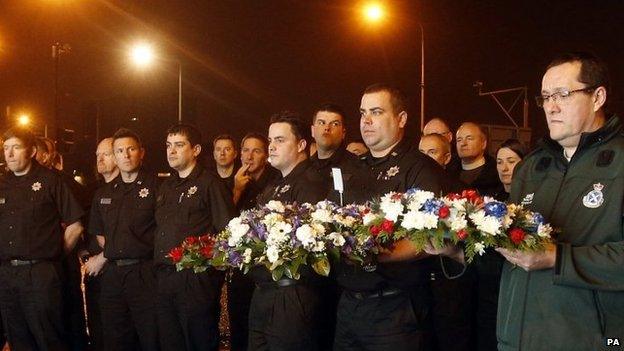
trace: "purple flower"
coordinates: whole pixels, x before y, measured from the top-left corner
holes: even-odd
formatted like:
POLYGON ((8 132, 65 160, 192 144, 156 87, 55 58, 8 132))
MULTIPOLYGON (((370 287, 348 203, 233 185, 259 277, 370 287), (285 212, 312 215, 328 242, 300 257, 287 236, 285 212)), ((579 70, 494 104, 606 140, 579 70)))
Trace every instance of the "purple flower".
POLYGON ((545 219, 544 218, 540 213, 534 212, 532 218, 532 222, 536 224, 536 225, 540 225, 545 223, 545 219))
POLYGON ((230 265, 234 266, 238 266, 239 265, 243 262, 242 255, 235 251, 230 252, 230 253, 228 257, 228 261, 230 265))

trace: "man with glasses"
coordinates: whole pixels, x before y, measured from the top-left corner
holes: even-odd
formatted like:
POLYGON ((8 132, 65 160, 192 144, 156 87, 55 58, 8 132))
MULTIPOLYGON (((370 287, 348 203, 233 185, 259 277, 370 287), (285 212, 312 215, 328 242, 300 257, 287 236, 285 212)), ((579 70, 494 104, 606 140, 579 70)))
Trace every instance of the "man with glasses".
POLYGON ((608 345, 607 338, 624 338, 624 233, 622 217, 624 210, 624 142, 621 120, 616 116, 607 116, 605 109, 609 87, 607 67, 595 56, 585 53, 573 53, 560 56, 551 62, 543 76, 541 94, 536 101, 544 110, 550 134, 517 168, 512 186, 510 202, 523 204, 529 209, 540 212, 553 227, 562 229, 556 238, 556 242, 540 252, 523 252, 497 249, 506 259, 501 280, 497 328, 498 350, 598 350, 608 345))

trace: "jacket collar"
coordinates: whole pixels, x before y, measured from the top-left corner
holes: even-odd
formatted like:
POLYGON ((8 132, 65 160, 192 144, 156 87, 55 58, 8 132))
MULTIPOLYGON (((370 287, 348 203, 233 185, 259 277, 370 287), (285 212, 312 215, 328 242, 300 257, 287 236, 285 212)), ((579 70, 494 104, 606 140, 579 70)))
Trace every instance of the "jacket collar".
POLYGON ((395 158, 399 158, 403 155, 410 150, 410 143, 404 137, 398 144, 394 146, 390 152, 386 155, 382 157, 378 158, 373 157, 370 151, 364 154, 359 157, 360 160, 366 162, 367 164, 372 166, 381 164, 387 161, 395 158))

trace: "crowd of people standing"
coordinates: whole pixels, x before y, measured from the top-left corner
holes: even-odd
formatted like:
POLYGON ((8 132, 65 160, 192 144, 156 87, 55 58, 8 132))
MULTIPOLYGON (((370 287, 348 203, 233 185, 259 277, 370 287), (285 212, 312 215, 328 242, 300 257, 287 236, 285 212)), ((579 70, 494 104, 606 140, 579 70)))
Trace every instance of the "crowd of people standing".
POLYGON ((232 350, 590 350, 603 346, 607 338, 624 337, 623 265, 624 146, 620 119, 605 112, 609 82, 605 65, 592 54, 576 53, 559 56, 546 68, 537 102, 544 110, 550 134, 529 153, 526 146, 513 138, 502 143, 493 156, 488 154, 488 136, 479 124, 465 120, 454 133, 442 118, 432 118, 418 137, 406 135, 407 101, 402 91, 390 85, 374 84, 364 89, 359 109, 361 141, 347 144, 346 114, 337 104, 321 104, 308 121, 290 110, 271 115, 266 134, 250 131, 239 143, 229 135, 220 135, 213 140, 214 171, 199 162, 203 147, 200 130, 189 124, 174 125, 164 133, 170 175, 161 179, 142 167, 146 152, 138 133, 123 127, 99 142, 95 153, 99 182, 85 188, 63 173, 51 141, 19 128, 8 129, 2 136, 7 171, 0 179, 0 307, 3 329, 11 350, 218 350, 220 297, 226 283, 232 350), (416 251, 406 239, 368 265, 356 265, 348 261, 333 262, 330 277, 322 277, 304 267, 298 280, 284 278, 274 281, 267 270, 259 266, 246 274, 209 269, 201 273, 177 269, 167 254, 189 235, 216 234, 239 212, 274 200, 303 203, 324 200, 359 204, 391 191, 404 191, 416 187, 438 193, 475 189, 485 196, 524 205, 541 212, 562 233, 544 252, 489 251, 467 265, 460 245, 416 251), (345 191, 338 195, 333 186, 332 168, 340 168, 345 191), (80 282, 80 264, 84 264, 84 282, 89 336, 86 331, 80 282))

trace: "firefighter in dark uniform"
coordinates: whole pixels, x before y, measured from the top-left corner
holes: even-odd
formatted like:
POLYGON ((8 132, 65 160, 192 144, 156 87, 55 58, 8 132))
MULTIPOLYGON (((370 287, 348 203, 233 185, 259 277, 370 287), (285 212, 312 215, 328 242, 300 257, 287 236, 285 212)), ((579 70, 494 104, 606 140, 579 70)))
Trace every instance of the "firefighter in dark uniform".
MULTIPOLYGON (((269 185, 281 177, 280 172, 267 164, 268 154, 268 140, 264 135, 257 133, 249 133, 241 141, 241 166, 234 176, 233 200, 238 211, 249 210, 257 205, 256 200, 259 194, 269 185)), ((247 350, 248 336, 248 319, 250 303, 255 286, 252 279, 247 275, 242 274, 237 268, 229 272, 230 276, 227 283, 228 293, 228 306, 230 330, 230 347, 232 351, 242 351, 247 350)))
MULTIPOLYGON (((430 294, 428 283, 431 262, 426 254, 416 253, 408 242, 398 242, 390 253, 378 257, 379 261, 360 266, 344 262, 338 266, 337 280, 344 290, 338 306, 336 332, 334 350, 427 350, 431 348, 431 325, 429 308, 430 294)), ((442 177, 441 168, 430 159, 411 146, 410 142, 403 140, 404 129, 407 118, 405 99, 402 93, 392 86, 374 85, 366 89, 362 98, 360 109, 361 118, 360 123, 361 134, 370 152, 360 157, 361 171, 354 174, 350 181, 345 182, 345 203, 361 203, 391 191, 404 191, 414 187, 439 193, 441 189, 439 182, 442 177)))
MULTIPOLYGON (((105 350, 100 299, 101 293, 101 272, 106 262, 103 251, 103 245, 100 244, 95 233, 88 231, 85 235, 85 250, 87 253, 85 265, 85 274, 84 281, 87 316, 87 321, 89 333, 89 342, 90 350, 95 351, 100 351, 105 350)), ((115 163, 112 141, 112 136, 102 140, 98 145, 96 151, 96 168, 99 176, 96 182, 90 186, 93 194, 91 198, 95 197, 95 193, 102 187, 109 183, 119 176, 119 170, 115 163)))
POLYGON ((122 128, 113 135, 113 148, 115 160, 121 175, 98 190, 93 200, 88 231, 98 236, 98 240, 104 244, 104 258, 108 261, 102 273, 102 288, 100 300, 106 349, 111 350, 159 350, 155 303, 155 279, 153 263, 153 243, 156 224, 154 216, 158 179, 140 168, 145 153, 138 135, 132 131, 122 128))
POLYGON ((10 172, 0 179, 0 304, 5 330, 12 350, 66 350, 66 332, 63 315, 61 260, 63 253, 70 253, 81 235, 83 228, 79 220, 84 212, 67 186, 58 174, 41 166, 31 158, 35 156, 34 137, 29 131, 13 129, 4 133, 4 155, 10 172))
MULTIPOLYGON (((300 280, 284 278, 276 282, 272 280, 270 272, 263 267, 255 267, 250 273, 256 284, 251 303, 249 318, 249 350, 321 350, 321 341, 327 333, 322 316, 324 306, 320 292, 324 278, 316 274, 309 267, 303 266, 300 280)), ((325 182, 312 168, 307 158, 307 144, 304 134, 306 128, 296 113, 285 111, 272 116, 269 131, 269 156, 271 165, 280 171, 282 175, 281 179, 265 189, 258 199, 258 204, 263 205, 273 200, 289 203, 315 203, 325 198, 326 188, 325 182)))
POLYGON ((158 323, 162 350, 218 350, 219 334, 218 328, 220 291, 223 281, 223 273, 210 268, 202 273, 195 273, 191 270, 177 271, 171 260, 167 256, 171 249, 180 245, 186 237, 217 233, 225 227, 234 214, 231 192, 226 188, 224 183, 209 171, 200 166, 197 159, 201 151, 201 133, 193 126, 180 124, 169 129, 167 139, 167 156, 169 164, 175 171, 161 186, 157 197, 156 219, 157 225, 154 247, 154 260, 157 267, 158 323))

